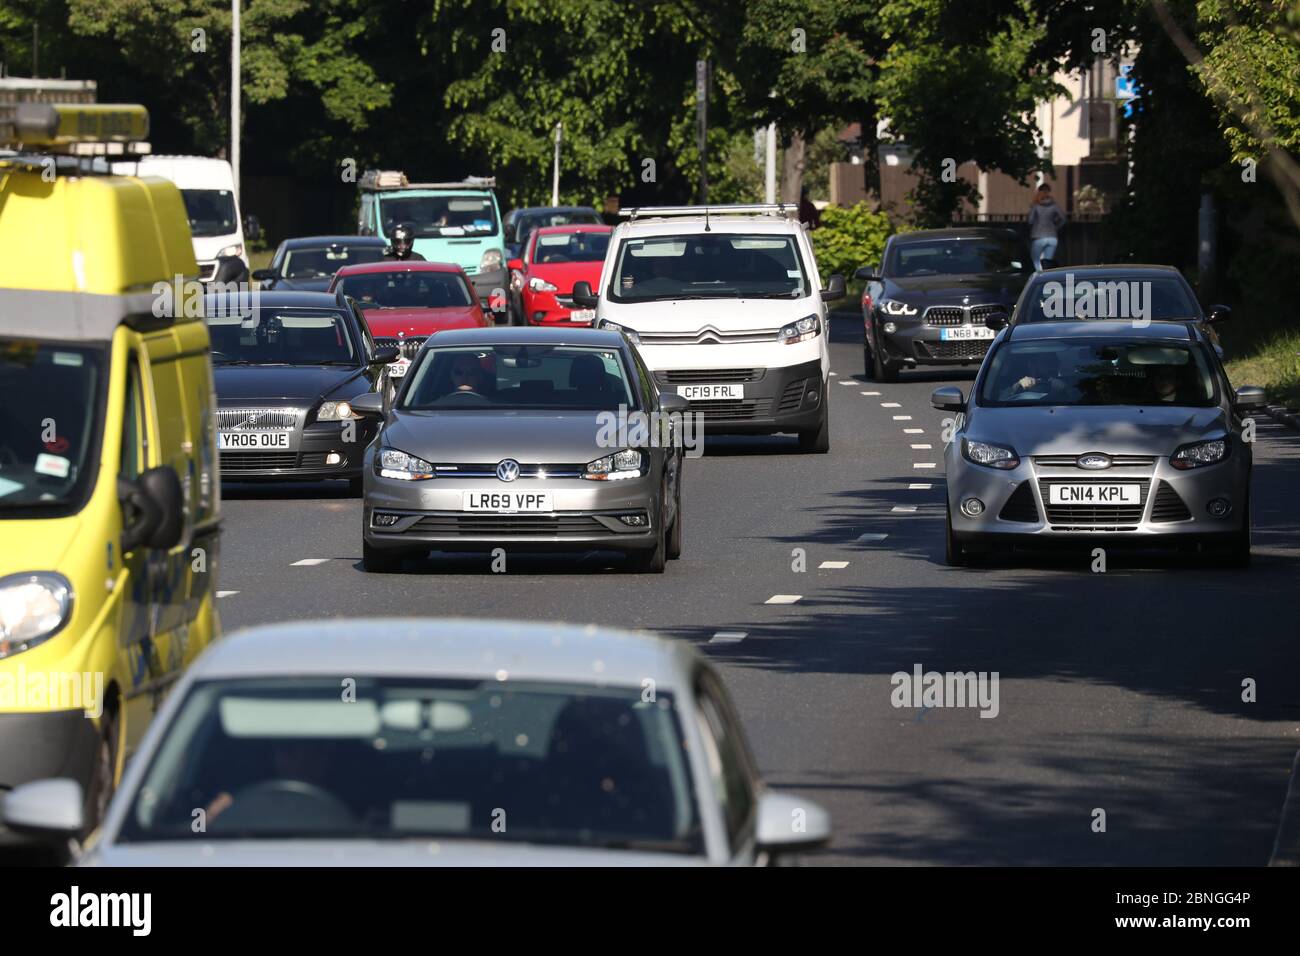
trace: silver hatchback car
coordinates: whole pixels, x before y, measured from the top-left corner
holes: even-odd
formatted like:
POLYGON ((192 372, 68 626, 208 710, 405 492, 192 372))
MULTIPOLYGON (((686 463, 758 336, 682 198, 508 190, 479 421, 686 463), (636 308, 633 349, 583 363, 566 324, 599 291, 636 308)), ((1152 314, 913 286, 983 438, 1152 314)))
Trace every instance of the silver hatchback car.
POLYGON ((366 571, 396 571, 404 558, 440 551, 486 551, 502 548, 521 552, 610 550, 625 553, 631 569, 658 572, 682 551, 681 480, 684 452, 677 427, 688 406, 683 398, 656 390, 653 378, 625 336, 591 329, 502 328, 445 331, 427 340, 389 410, 383 411, 378 395, 353 405, 357 413, 383 417, 381 428, 364 459, 363 558, 366 571))
POLYGON ((1249 563, 1251 450, 1242 413, 1264 402, 1263 390, 1248 385, 1233 392, 1210 341, 1191 323, 1139 326, 1123 321, 1076 321, 1015 325, 999 336, 982 365, 968 402, 957 387, 938 388, 931 397, 934 408, 960 413, 945 458, 947 477, 947 561, 960 566, 996 546, 1095 543, 1210 548, 1232 566, 1249 563))

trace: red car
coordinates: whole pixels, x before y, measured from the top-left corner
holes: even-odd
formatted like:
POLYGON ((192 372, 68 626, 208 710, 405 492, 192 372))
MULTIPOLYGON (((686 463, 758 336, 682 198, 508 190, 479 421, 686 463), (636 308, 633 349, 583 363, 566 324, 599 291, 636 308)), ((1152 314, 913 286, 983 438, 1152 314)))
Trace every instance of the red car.
POLYGON ((401 378, 427 337, 439 331, 490 326, 494 324, 484 313, 466 274, 459 265, 418 261, 385 261, 342 267, 334 276, 328 291, 342 291, 354 300, 362 312, 378 347, 398 347, 402 356, 389 366, 390 378, 401 378))
POLYGON ((586 279, 594 289, 599 289, 601 271, 612 231, 612 227, 597 225, 567 225, 538 228, 530 235, 522 258, 509 261, 513 313, 526 325, 590 325, 595 317, 595 309, 573 309, 572 292, 575 283, 586 279))

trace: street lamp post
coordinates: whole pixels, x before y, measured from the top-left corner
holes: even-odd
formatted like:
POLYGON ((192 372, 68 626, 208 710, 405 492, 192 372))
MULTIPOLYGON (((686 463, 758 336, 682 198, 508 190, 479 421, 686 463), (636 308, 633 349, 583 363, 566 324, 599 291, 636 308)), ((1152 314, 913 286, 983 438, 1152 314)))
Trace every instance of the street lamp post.
POLYGON ((562 137, 562 122, 557 121, 554 130, 554 148, 553 173, 551 205, 554 207, 559 205, 560 152, 562 137))
POLYGON ((233 174, 235 198, 237 207, 240 199, 240 141, 241 107, 241 39, 240 0, 231 0, 232 21, 230 127, 231 145, 230 158, 233 174))

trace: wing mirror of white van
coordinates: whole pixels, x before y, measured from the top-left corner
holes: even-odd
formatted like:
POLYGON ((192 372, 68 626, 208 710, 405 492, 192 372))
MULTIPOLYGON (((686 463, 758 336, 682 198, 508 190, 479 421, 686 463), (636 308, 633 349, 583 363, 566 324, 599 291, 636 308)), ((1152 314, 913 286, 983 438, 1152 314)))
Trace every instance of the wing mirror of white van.
POLYGON ((598 298, 592 289, 590 282, 583 280, 575 283, 572 295, 573 302, 577 305, 588 308, 597 306, 598 302, 598 298))
POLYGON ((134 480, 119 478, 118 490, 125 517, 120 548, 124 554, 143 546, 153 549, 169 549, 180 543, 184 522, 184 495, 176 472, 172 467, 160 466, 145 471, 134 480))
POLYGON ((0 806, 0 822, 14 832, 43 839, 56 840, 76 837, 84 827, 84 800, 80 784, 75 780, 63 778, 34 780, 17 786, 6 795, 0 806))
POLYGON ((845 278, 840 274, 834 274, 830 276, 827 288, 821 290, 820 295, 823 302, 835 301, 844 298, 846 293, 845 278))

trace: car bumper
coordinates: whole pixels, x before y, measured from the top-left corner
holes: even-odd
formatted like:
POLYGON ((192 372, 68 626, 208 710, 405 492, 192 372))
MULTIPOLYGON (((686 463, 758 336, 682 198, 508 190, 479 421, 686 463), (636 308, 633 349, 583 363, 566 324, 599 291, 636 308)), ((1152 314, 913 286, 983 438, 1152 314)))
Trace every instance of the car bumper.
POLYGON ((726 374, 715 374, 711 369, 687 369, 661 368, 654 373, 657 385, 661 390, 688 393, 693 384, 736 384, 744 390, 741 398, 690 399, 690 412, 700 414, 704 429, 714 433, 760 433, 791 432, 816 428, 820 423, 826 388, 820 359, 789 366, 745 369, 726 369, 726 374))
POLYGON ((429 551, 483 551, 504 545, 519 550, 613 550, 626 552, 652 550, 658 543, 660 506, 658 479, 653 472, 640 478, 603 482, 574 479, 543 480, 523 479, 513 487, 494 479, 437 478, 428 481, 410 482, 380 477, 367 468, 363 514, 363 536, 366 543, 376 549, 403 552, 429 551), (553 511, 542 513, 485 513, 464 511, 463 494, 470 491, 499 492, 506 489, 550 492, 553 511), (373 518, 377 513, 398 515, 396 525, 377 527, 373 518), (646 523, 638 527, 626 524, 619 515, 642 515, 646 523))
MULTIPOLYGON (((0 790, 6 790, 24 783, 47 778, 71 778, 81 784, 84 792, 89 788, 95 764, 98 741, 96 725, 82 709, 42 712, 0 713, 0 790)), ((26 839, 0 825, 0 846, 26 843, 26 839)))
MULTIPOLYGON (((993 339, 943 340, 944 329, 925 325, 915 322, 905 324, 894 319, 898 327, 894 333, 883 332, 883 321, 880 334, 884 345, 884 354, 891 362, 915 365, 967 365, 981 363, 993 339)), ((971 325, 954 328, 972 328, 971 325)))
POLYGON ((1189 471, 1176 470, 1162 457, 1153 467, 1108 469, 1105 473, 1038 467, 1031 461, 1023 461, 1018 468, 1005 472, 965 462, 955 443, 947 452, 947 493, 954 537, 962 542, 997 541, 1020 544, 1064 544, 1104 539, 1141 546, 1156 547, 1227 539, 1249 526, 1248 505, 1249 463, 1243 456, 1215 465, 1189 471), (1127 506, 1048 505, 1049 486, 1053 483, 1133 483, 1141 486, 1140 505, 1127 506), (961 510, 962 503, 976 497, 985 505, 982 514, 972 518, 961 510), (1228 501, 1231 510, 1220 518, 1209 515, 1208 504, 1216 498, 1228 501))
POLYGON ((343 442, 341 423, 319 423, 308 426, 301 433, 296 450, 278 451, 224 451, 218 454, 222 480, 299 480, 348 479, 360 477, 365 450, 377 431, 378 423, 370 418, 356 422, 356 433, 354 442, 343 442), (338 463, 328 463, 330 454, 339 455, 338 463))

